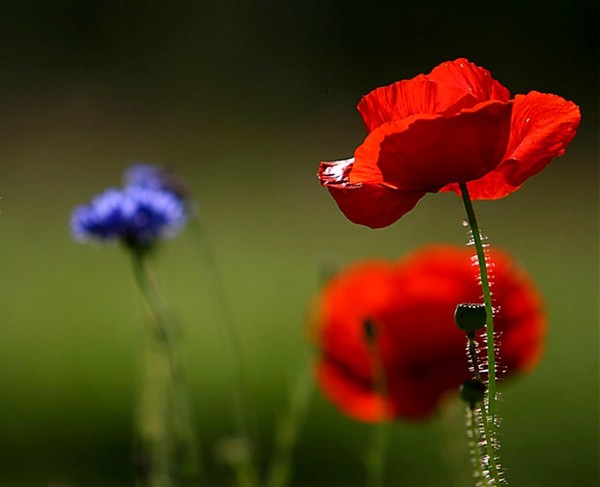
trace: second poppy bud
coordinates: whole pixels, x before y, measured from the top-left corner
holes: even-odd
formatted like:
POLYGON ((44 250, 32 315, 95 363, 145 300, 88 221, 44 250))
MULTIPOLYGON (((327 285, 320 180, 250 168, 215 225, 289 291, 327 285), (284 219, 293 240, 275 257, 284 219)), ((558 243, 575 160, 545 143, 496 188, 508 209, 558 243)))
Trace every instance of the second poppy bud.
POLYGON ((457 306, 454 316, 456 325, 462 330, 466 332, 469 337, 473 337, 475 332, 486 325, 487 317, 487 313, 484 304, 474 303, 462 303, 457 306))

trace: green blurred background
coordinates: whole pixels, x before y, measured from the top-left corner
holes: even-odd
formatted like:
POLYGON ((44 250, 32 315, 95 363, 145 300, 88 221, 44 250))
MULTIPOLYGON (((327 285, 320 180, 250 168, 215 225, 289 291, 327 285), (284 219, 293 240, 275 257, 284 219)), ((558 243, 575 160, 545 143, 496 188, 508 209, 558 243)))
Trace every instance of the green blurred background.
MULTIPOLYGON (((399 223, 376 232, 347 222, 315 177, 318 161, 348 157, 365 136, 355 105, 363 94, 378 86, 426 72, 442 61, 464 56, 487 68, 515 94, 533 89, 559 94, 580 104, 584 122, 568 152, 507 199, 475 205, 493 244, 506 248, 529 270, 545 296, 549 317, 547 351, 536 371, 505 385, 502 458, 513 486, 597 486, 599 477, 598 298, 598 2, 594 1, 324 1, 17 1, 1 0, 0 5, 0 441, 0 486, 114 486, 131 484, 130 451, 142 307, 121 248, 76 245, 69 237, 68 220, 71 208, 111 185, 119 185, 123 167, 139 159, 170 166, 185 179, 199 201, 200 219, 209 234, 238 326, 264 459, 269 452, 276 419, 285 409, 288 388, 311 354, 303 331, 308 302, 317 290, 321 267, 376 256, 395 258, 423 244, 435 242, 465 243, 460 201, 452 194, 429 195, 399 223)), ((163 247, 158 265, 163 291, 183 322, 188 370, 200 434, 209 458, 220 439, 234 432, 217 320, 207 296, 205 269, 197 240, 189 233, 163 247)), ((344 418, 317 393, 298 444, 294 486, 362 486, 364 453, 370 428, 344 418)), ((450 486, 444 452, 446 428, 440 420, 424 424, 395 424, 388 472, 395 486, 450 486)), ((226 485, 224 467, 212 466, 213 485, 226 485)), ((462 441, 460 424, 451 441, 462 441)))

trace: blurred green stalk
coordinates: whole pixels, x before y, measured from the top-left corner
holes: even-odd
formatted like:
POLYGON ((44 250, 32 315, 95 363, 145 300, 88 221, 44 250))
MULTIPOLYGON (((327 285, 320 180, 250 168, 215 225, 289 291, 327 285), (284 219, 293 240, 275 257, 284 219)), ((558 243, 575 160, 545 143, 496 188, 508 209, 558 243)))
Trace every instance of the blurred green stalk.
POLYGON ((146 251, 132 248, 132 263, 135 280, 147 304, 151 314, 143 341, 143 369, 140 401, 137 414, 136 475, 136 484, 140 487, 198 486, 200 473, 199 453, 181 373, 179 343, 174 321, 169 315, 148 272, 145 259, 146 251))
POLYGON ((220 322, 218 327, 220 332, 226 361, 228 368, 233 413, 237 432, 235 454, 230 455, 227 459, 234 471, 238 486, 243 487, 253 487, 259 485, 259 477, 255 463, 256 450, 258 449, 258 439, 250 420, 250 412, 248 407, 246 386, 240 361, 241 357, 241 349, 235 328, 230 306, 220 274, 215 256, 204 228, 196 218, 189 227, 194 231, 200 245, 200 252, 204 260, 207 292, 218 316, 220 322))
POLYGON ((374 381, 374 390, 385 406, 384 416, 373 425, 371 444, 366 456, 367 478, 367 487, 383 487, 384 483, 385 460, 387 451, 389 431, 391 415, 389 410, 388 399, 388 392, 387 379, 383 362, 377 341, 377 336, 378 332, 377 325, 368 320, 364 323, 365 331, 365 335, 370 355, 374 381))
POLYGON ((314 389, 314 382, 311 367, 310 360, 301 371, 291 391, 288 410, 286 414, 279 423, 276 433, 273 458, 267 474, 265 487, 283 487, 289 485, 292 471, 293 451, 296 444, 299 430, 304 422, 314 389))

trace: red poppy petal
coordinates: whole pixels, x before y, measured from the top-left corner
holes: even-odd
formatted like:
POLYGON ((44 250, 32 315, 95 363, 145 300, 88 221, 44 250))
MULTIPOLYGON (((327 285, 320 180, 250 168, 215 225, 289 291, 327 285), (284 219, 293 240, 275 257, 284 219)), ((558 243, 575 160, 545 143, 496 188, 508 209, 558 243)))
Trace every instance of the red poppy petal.
MULTIPOLYGON (((507 184, 503 174, 495 171, 492 171, 485 176, 477 180, 467 183, 469 194, 471 199, 498 199, 505 196, 519 188, 517 187, 512 187, 507 184)), ((459 185, 455 183, 452 183, 440 189, 440 192, 445 192, 452 191, 461 196, 461 191, 459 185)))
POLYGON ((464 58, 460 58, 453 61, 444 62, 432 70, 430 74, 426 75, 427 78, 438 83, 459 88, 464 91, 471 93, 476 100, 480 102, 491 100, 509 101, 510 95, 509 90, 493 78, 488 70, 478 66, 464 58))
POLYGON ((322 354, 317 371, 317 376, 321 386, 330 400, 347 411, 351 416, 364 421, 374 421, 382 418, 384 413, 390 410, 380 396, 374 391, 372 376, 372 364, 365 339, 364 323, 367 319, 379 322, 385 311, 394 303, 395 291, 394 281, 396 273, 395 266, 390 262, 372 260, 346 269, 343 274, 334 276, 328 284, 316 315, 316 325, 313 336, 322 354))
MULTIPOLYGON (((319 332, 313 337, 322 352, 317 370, 319 385, 327 397, 346 414, 363 421, 381 420, 386 415, 411 420, 425 419, 435 412, 446 395, 456 393, 458 386, 470 376, 464 349, 464 334, 454 325, 453 312, 457 302, 477 302, 481 293, 471 261, 472 250, 448 246, 433 246, 416 252, 399 262, 365 262, 342 272, 329 282, 321 298, 317 320, 319 332), (363 329, 364 317, 370 317, 378 326, 378 349, 385 371, 389 400, 383 400, 374 387, 373 366, 363 329)), ((539 296, 530 280, 505 253, 495 250, 489 252, 493 269, 492 286, 494 303, 500 310, 495 320, 495 328, 499 336, 500 371, 508 367, 507 374, 528 370, 536 361, 542 347, 545 320, 539 296)))
MULTIPOLYGON (((474 199, 496 199, 501 198, 515 191, 530 177, 538 173, 555 157, 561 156, 575 135, 580 121, 580 114, 578 106, 556 95, 539 93, 534 91, 526 95, 517 95, 514 100, 510 136, 506 153, 501 164, 488 174, 480 179, 469 183, 470 196, 474 199)), ((459 192, 458 186, 450 186, 444 189, 459 192)))
POLYGON ((373 228, 382 228, 390 225, 399 219, 413 208, 420 199, 425 195, 425 191, 413 190, 399 190, 379 184, 363 184, 345 187, 328 186, 328 190, 335 200, 339 208, 350 221, 373 228))
POLYGON ((351 183, 383 183, 398 189, 435 192, 449 183, 470 181, 481 177, 495 168, 500 162, 505 151, 510 129, 511 104, 491 100, 453 116, 424 115, 385 124, 369 134, 362 145, 355 152, 355 161, 348 176, 351 183))
POLYGON ((538 172, 548 163, 551 158, 564 154, 567 146, 575 136, 581 118, 578 106, 556 95, 532 91, 526 95, 517 95, 514 101, 511 128, 511 134, 503 166, 511 162, 515 169, 507 172, 507 180, 513 184, 520 184, 528 177, 538 172))
POLYGON ((479 102, 468 92, 458 87, 442 85, 429 80, 422 74, 412 79, 396 82, 390 85, 375 89, 363 97, 357 107, 369 133, 387 122, 398 121, 411 116, 422 114, 453 114, 465 108, 473 106, 479 102))
POLYGON ((354 184, 350 182, 349 177, 354 168, 355 162, 354 158, 329 162, 321 162, 318 175, 322 185, 326 186, 344 215, 353 222, 375 228, 381 228, 392 224, 415 206, 419 199, 423 197, 426 192, 418 190, 398 190, 379 183, 354 184))
MULTIPOLYGON (((501 369, 505 368, 509 372, 518 372, 522 373, 531 370, 539 361, 543 347, 545 322, 543 318, 531 311, 530 316, 524 316, 519 318, 520 322, 522 323, 528 320, 531 325, 530 329, 524 329, 511 334, 507 334, 499 339, 501 353, 499 363, 501 369)), ((497 321, 501 323, 509 320, 504 320, 499 317, 497 321)))
POLYGON ((491 279, 493 294, 503 298, 495 320, 497 329, 502 332, 499 338, 500 347, 500 368, 507 368, 508 372, 524 372, 530 370, 538 361, 543 347, 545 331, 546 316, 542 300, 531 279, 506 253, 496 250, 492 254, 495 267, 500 272, 495 272, 491 279))
POLYGON ((328 357, 352 366, 355 371, 356 376, 367 380, 370 373, 370 367, 365 340, 364 323, 367 319, 378 322, 385 311, 392 305, 394 298, 394 282, 396 271, 395 267, 390 263, 385 261, 371 261, 344 270, 343 276, 334 276, 327 287, 326 298, 319 310, 322 320, 329 324, 326 328, 316 330, 316 334, 326 351, 328 357), (351 350, 350 354, 337 354, 335 348, 328 346, 331 344, 339 344, 343 350, 351 350), (360 295, 360 299, 355 298, 360 295))
POLYGON ((336 366, 335 362, 328 360, 323 360, 318 363, 316 373, 317 381, 329 400, 341 409, 347 414, 355 419, 366 422, 374 422, 379 421, 385 418, 389 409, 388 403, 374 391, 370 384, 362 386, 360 381, 351 380, 347 373, 343 368, 336 366))

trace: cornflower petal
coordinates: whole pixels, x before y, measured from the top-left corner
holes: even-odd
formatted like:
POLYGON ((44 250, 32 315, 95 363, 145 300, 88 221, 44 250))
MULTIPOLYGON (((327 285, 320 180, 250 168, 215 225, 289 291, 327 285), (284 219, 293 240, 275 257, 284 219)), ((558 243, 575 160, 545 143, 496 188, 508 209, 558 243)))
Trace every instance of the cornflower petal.
POLYGON ((159 190, 133 186, 129 186, 122 190, 109 189, 94 198, 89 204, 79 206, 73 211, 71 219, 71 228, 75 239, 81 241, 97 239, 104 241, 119 240, 129 245, 144 247, 151 245, 158 239, 175 235, 187 223, 187 216, 184 202, 168 191, 159 190))
POLYGON ((137 163, 132 165, 125 171, 124 178, 125 187, 135 187, 167 191, 179 198, 186 201, 189 206, 195 206, 192 201, 188 201, 188 191, 185 184, 168 170, 160 166, 147 163, 137 163))
POLYGON ((134 186, 152 189, 164 189, 165 184, 165 180, 169 177, 169 173, 162 167, 151 164, 139 162, 131 165, 127 168, 124 174, 124 182, 125 186, 134 186))

